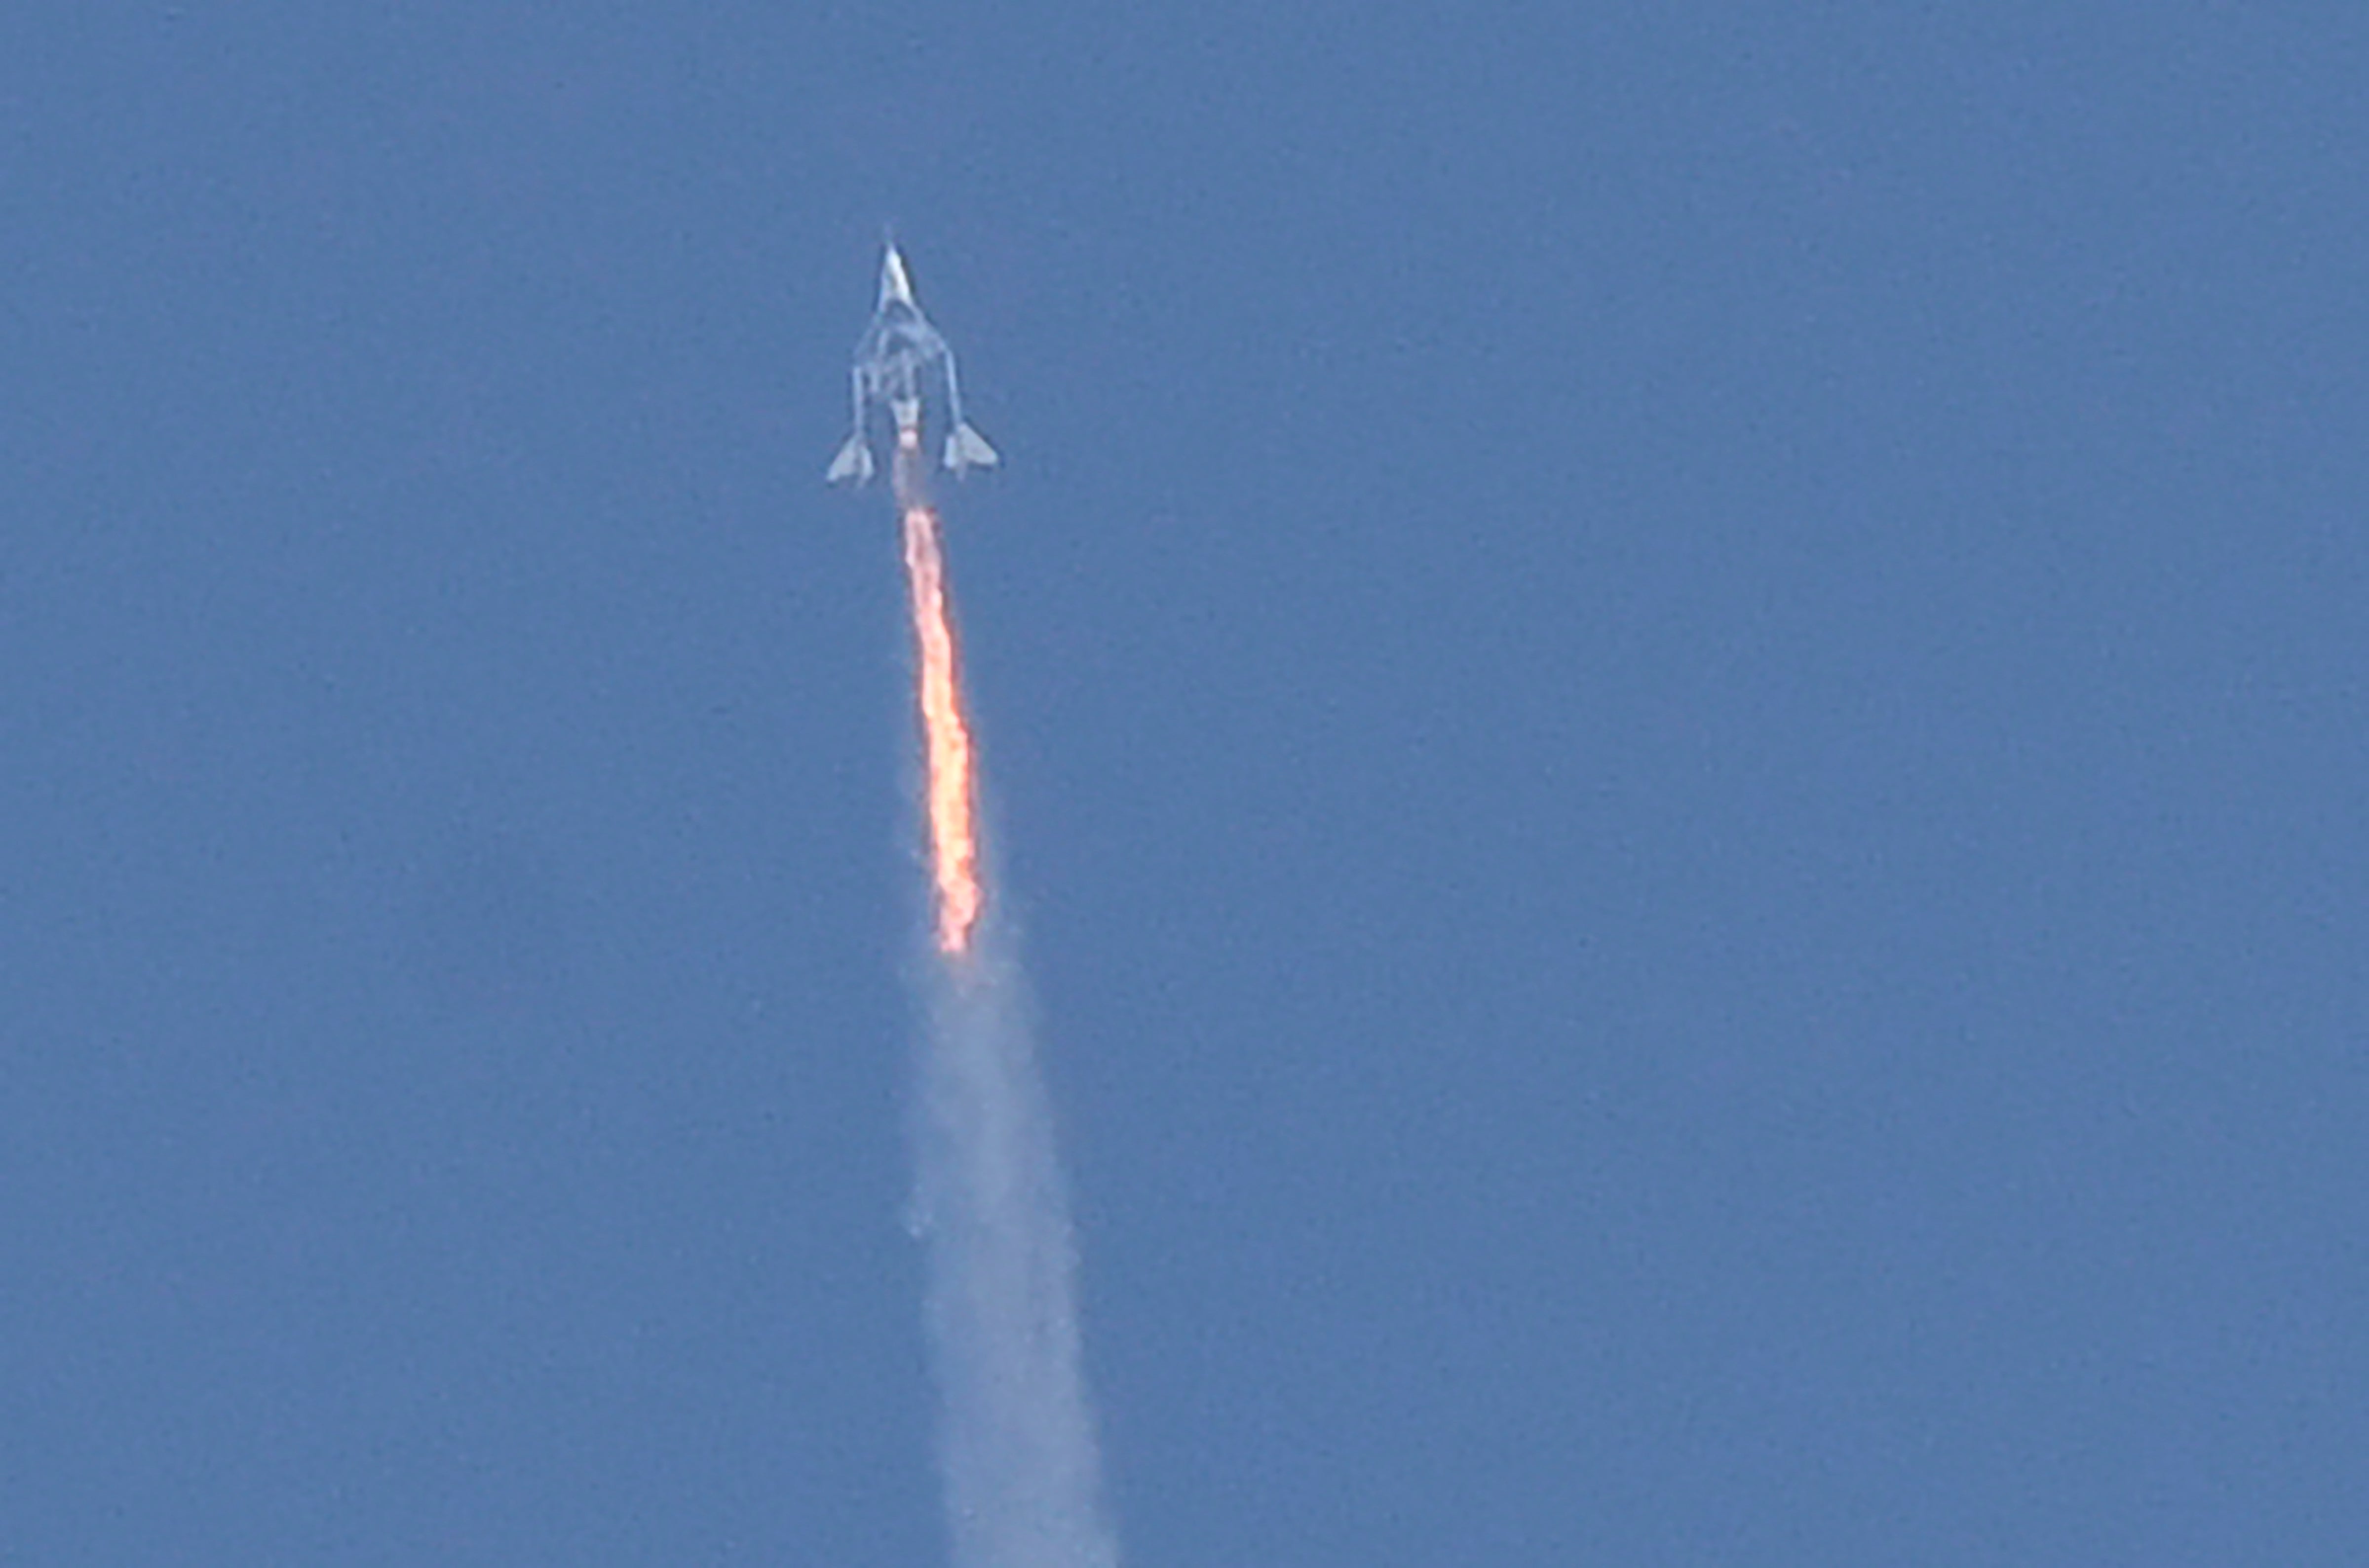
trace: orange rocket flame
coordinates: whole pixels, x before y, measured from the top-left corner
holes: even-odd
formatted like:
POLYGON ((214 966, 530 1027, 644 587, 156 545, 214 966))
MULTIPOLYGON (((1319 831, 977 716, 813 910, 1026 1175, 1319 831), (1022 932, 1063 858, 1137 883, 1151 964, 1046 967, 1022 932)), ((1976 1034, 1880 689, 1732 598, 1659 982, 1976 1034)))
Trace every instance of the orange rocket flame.
POLYGON ((926 505, 909 502, 903 509, 904 543, 919 658, 919 702, 926 752, 926 799, 937 910, 936 933, 940 951, 951 956, 967 953, 984 898, 978 874, 972 740, 962 705, 956 642, 948 612, 936 516, 926 505))

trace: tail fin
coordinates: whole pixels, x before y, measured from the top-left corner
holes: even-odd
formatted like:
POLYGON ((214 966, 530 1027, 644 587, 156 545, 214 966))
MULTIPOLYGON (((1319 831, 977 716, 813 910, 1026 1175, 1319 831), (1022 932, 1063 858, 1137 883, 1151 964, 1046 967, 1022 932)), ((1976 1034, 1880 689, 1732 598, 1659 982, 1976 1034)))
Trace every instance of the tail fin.
POLYGON ((850 481, 858 486, 868 482, 875 471, 872 454, 862 432, 858 431, 850 437, 831 464, 827 474, 827 483, 834 484, 850 481))
POLYGON ((1000 464, 999 454, 967 422, 957 425, 946 440, 944 463, 947 469, 960 475, 968 467, 991 467, 1000 464))

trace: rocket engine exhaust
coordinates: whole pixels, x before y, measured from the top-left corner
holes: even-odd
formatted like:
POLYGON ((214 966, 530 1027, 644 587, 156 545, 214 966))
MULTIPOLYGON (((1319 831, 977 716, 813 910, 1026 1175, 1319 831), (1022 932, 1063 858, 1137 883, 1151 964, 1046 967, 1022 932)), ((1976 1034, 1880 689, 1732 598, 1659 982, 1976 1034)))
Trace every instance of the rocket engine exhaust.
POLYGON ((964 704, 937 515, 910 495, 903 506, 903 540, 913 617, 936 956, 921 1056, 914 1226, 928 1245, 931 1280, 927 1315, 943 1398, 941 1441, 956 1568, 1116 1568, 1118 1551, 1101 1504, 1100 1463, 1077 1322, 1074 1243, 1046 1094, 1037 1070, 1024 976, 990 914, 977 803, 976 750, 964 704))
POLYGON ((933 877, 936 938, 940 952, 950 958, 967 955, 984 897, 979 880, 971 732, 962 707, 956 640, 948 614, 943 558, 934 514, 926 505, 910 500, 903 509, 903 539, 918 659, 918 695, 926 765, 925 810, 933 877))

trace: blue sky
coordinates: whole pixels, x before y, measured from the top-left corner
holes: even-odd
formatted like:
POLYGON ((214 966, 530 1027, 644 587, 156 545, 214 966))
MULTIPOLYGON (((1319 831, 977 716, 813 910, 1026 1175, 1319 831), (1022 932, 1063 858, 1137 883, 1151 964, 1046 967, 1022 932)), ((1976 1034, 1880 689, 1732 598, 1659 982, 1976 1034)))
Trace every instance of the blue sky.
POLYGON ((1084 1320, 1119 1528, 1132 1563, 2349 1563, 2369 1534, 2364 1288, 2363 389, 2369 29, 2349 6, 1472 6, 551 7, 22 7, 0 24, 0 1515, 26 1562, 916 1562, 942 1561, 904 1130, 921 915, 896 543, 884 509, 824 489, 883 225, 893 223, 1004 467, 947 507, 1007 895, 1022 923, 1084 1248, 1084 1320))

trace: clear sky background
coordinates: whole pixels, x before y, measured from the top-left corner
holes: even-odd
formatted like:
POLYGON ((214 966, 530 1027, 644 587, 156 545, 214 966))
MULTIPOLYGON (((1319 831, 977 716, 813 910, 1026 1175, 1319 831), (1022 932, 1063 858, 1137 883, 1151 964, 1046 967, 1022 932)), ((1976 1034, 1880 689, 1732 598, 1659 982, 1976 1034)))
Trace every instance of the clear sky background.
POLYGON ((208 5, 13 6, 0 43, 0 1557, 27 1563, 782 1563, 898 1568, 943 1561, 903 1119, 921 927, 900 580, 886 504, 823 487, 887 222, 1007 467, 953 498, 949 537, 1010 898, 1023 924, 1084 1247, 1084 1314, 1116 1515, 1133 1564, 2357 1564, 2369 1537, 2369 995, 2363 978, 2369 26, 2354 5, 573 6, 208 5))

